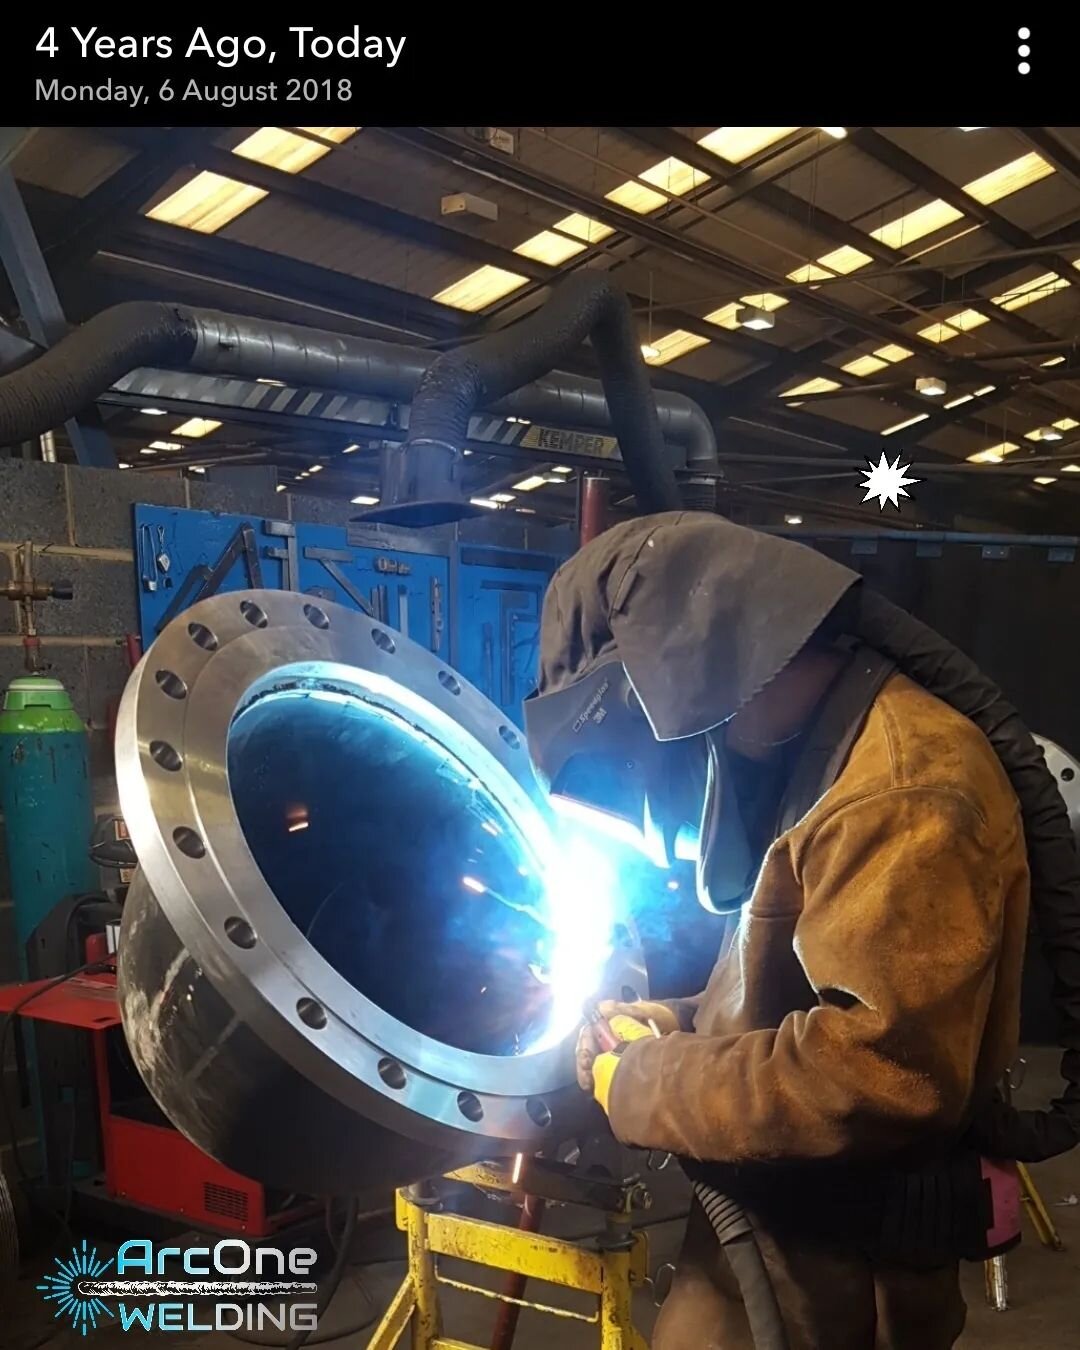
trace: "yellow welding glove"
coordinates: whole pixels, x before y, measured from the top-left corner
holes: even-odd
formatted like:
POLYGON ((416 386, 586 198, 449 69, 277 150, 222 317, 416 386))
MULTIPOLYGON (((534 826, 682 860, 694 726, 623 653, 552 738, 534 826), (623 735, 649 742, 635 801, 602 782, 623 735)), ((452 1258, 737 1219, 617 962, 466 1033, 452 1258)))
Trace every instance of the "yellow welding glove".
POLYGON ((615 1017, 624 1016, 630 1018, 648 1027, 650 1023, 654 1024, 661 1037, 683 1029, 676 1009, 669 1004, 657 1001, 641 1000, 630 1002, 623 1002, 606 1000, 599 1003, 599 1011, 611 1023, 615 1017))
POLYGON ((621 1043, 617 1050, 598 1054, 592 1064, 592 1084, 594 1097, 607 1115, 612 1082, 620 1061, 621 1051, 632 1041, 643 1038, 650 1038, 653 1034, 649 1028, 632 1017, 617 1013, 609 1021, 609 1025, 621 1043))

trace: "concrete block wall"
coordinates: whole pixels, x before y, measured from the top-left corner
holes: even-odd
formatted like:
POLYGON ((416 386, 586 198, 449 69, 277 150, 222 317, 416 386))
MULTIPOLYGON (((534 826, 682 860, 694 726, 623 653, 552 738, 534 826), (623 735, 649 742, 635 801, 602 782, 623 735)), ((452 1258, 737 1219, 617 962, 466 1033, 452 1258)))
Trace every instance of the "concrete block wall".
MULTIPOLYGON (((42 580, 70 579, 75 589, 72 601, 47 601, 36 607, 43 665, 65 685, 80 716, 89 724, 96 807, 100 813, 115 807, 116 796, 109 728, 129 673, 123 635, 137 631, 137 581, 132 544, 131 506, 136 502, 343 525, 355 510, 348 502, 277 494, 264 478, 253 480, 252 487, 183 478, 180 474, 134 474, 0 458, 0 579, 6 580, 17 547, 28 538, 36 545, 35 568, 42 580)), ((0 984, 18 977, 13 915, 4 830, 0 823, 0 984)), ((0 599, 0 692, 24 668, 15 606, 0 599)), ((36 1159, 36 1129, 31 1111, 15 1109, 16 1135, 28 1164, 36 1159)), ((9 1102, 17 1107, 14 1059, 10 1046, 2 1070, 9 1102)), ((12 1160, 7 1131, 0 1116, 0 1164, 10 1171, 12 1160)))

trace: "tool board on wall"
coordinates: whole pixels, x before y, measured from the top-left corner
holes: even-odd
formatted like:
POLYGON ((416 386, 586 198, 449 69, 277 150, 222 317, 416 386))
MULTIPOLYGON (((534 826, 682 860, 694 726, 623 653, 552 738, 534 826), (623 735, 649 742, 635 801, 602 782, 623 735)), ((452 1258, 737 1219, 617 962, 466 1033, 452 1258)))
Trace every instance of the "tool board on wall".
POLYGON ((140 504, 134 507, 133 537, 141 635, 145 650, 168 621, 206 594, 252 588, 291 589, 366 611, 442 657, 520 725, 522 701, 535 685, 542 595, 562 558, 556 555, 441 539, 418 532, 394 531, 392 536, 371 528, 308 524, 140 504))

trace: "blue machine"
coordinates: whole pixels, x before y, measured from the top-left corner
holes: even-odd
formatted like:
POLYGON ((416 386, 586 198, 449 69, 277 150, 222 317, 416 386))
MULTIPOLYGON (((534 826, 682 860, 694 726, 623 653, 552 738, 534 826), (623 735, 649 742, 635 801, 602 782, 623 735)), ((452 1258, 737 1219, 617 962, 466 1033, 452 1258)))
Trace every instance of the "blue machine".
MULTIPOLYGON (((213 569, 245 525, 250 528, 263 587, 313 592, 355 609, 359 595, 377 618, 438 653, 520 725, 523 700, 535 684, 542 598, 562 556, 456 541, 423 532, 395 534, 392 545, 377 530, 273 521, 250 517, 139 505, 134 508, 134 532, 138 570, 140 627, 144 648, 149 645, 188 575, 197 568, 213 569), (167 558, 164 571, 157 561, 167 558)), ((219 591, 241 590, 251 586, 249 561, 241 551, 220 579, 219 591)))

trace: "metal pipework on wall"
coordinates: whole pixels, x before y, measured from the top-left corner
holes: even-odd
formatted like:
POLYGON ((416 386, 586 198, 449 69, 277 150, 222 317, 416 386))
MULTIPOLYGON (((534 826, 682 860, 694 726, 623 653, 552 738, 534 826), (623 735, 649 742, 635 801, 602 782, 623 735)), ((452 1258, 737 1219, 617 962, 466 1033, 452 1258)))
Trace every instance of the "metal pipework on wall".
POLYGON ((360 613, 289 592, 256 591, 213 596, 176 619, 152 646, 125 691, 116 738, 120 799, 141 866, 125 907, 118 973, 125 1032, 137 1067, 164 1113, 199 1147, 247 1176, 309 1194, 341 1194, 402 1184, 472 1161, 552 1146, 578 1129, 588 1103, 575 1086, 573 1052, 583 993, 567 996, 575 978, 618 996, 647 992, 639 950, 629 929, 605 919, 596 874, 570 875, 521 738, 499 710, 431 653, 360 613), (594 946, 582 926, 589 911, 604 918, 606 938, 594 946), (560 913, 573 917, 573 943, 551 944, 560 913), (583 941, 596 970, 579 966, 583 941))

